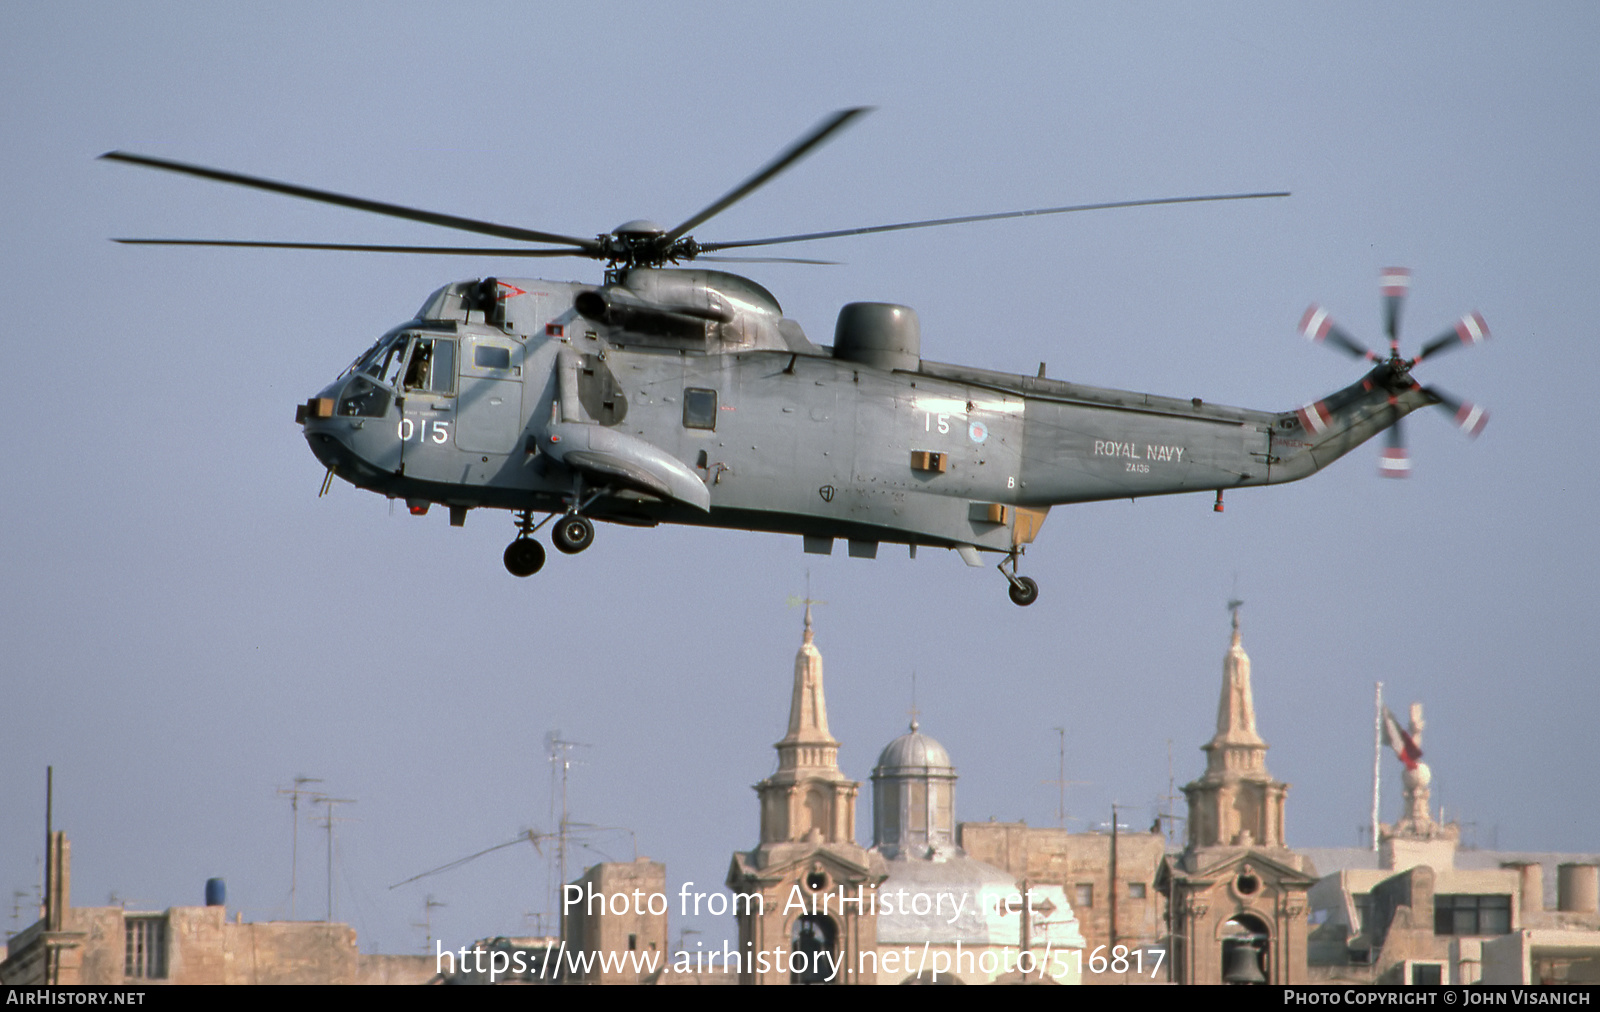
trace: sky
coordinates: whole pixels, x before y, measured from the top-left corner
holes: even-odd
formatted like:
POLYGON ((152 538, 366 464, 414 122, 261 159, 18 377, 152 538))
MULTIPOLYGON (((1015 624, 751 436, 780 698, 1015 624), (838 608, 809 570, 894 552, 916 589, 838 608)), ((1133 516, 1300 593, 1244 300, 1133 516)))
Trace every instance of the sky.
MULTIPOLYGON (((1056 824, 1062 741, 1070 828, 1103 826, 1116 802, 1136 829, 1204 767, 1228 638, 1227 601, 1238 597, 1269 770, 1287 783, 1290 845, 1353 846, 1370 809, 1374 681, 1395 710, 1422 701, 1435 801, 1478 844, 1529 850, 1600 852, 1595 510, 1600 490, 1591 444, 1600 144, 1600 11, 1591 4, 884 4, 5 4, 0 9, 3 350, 10 368, 0 502, 0 886, 26 906, 41 880, 46 766, 55 768, 54 824, 72 838, 74 904, 197 905, 215 875, 247 921, 289 916, 295 835, 284 787, 306 775, 335 797, 333 915, 356 926, 363 951, 402 952, 536 930, 549 905, 549 853, 524 842, 394 889, 395 883, 555 823, 547 735, 574 741, 569 818, 598 827, 574 843, 569 868, 637 853, 665 862, 671 891, 720 889, 732 852, 759 842, 754 784, 775 767, 809 577, 831 723, 844 771, 862 782, 912 709, 958 765, 957 818, 1056 824), (1290 199, 1099 212, 836 240, 777 252, 845 261, 843 266, 749 265, 813 339, 826 344, 844 302, 890 300, 918 309, 925 358, 1220 403, 1286 410, 1350 383, 1358 365, 1298 338, 1299 315, 1316 301, 1368 343, 1381 344, 1379 269, 1414 270, 1402 341, 1412 352, 1466 311, 1481 311, 1494 338, 1419 367, 1423 380, 1488 407, 1493 419, 1475 442, 1433 410, 1408 419, 1414 478, 1385 482, 1370 444, 1299 484, 1234 492, 1218 515, 1208 494, 1056 508, 1021 566, 1042 588, 1032 608, 1013 607, 1000 576, 945 553, 807 556, 795 536, 602 526, 593 549, 518 581, 501 568, 510 515, 476 510, 459 530, 337 481, 328 497, 292 411, 444 282, 490 275, 599 281, 596 264, 343 253, 140 248, 112 244, 115 235, 417 244, 473 241, 438 229, 95 160, 119 148, 562 234, 594 235, 629 219, 685 220, 837 108, 875 109, 758 193, 695 231, 706 242, 1072 203, 1284 189, 1290 199)), ((301 812, 295 914, 327 913, 327 831, 301 812)), ((732 921, 672 915, 670 933, 712 945, 733 934, 732 921)), ((1385 756, 1384 820, 1397 817, 1399 763, 1385 756)), ((870 843, 868 787, 856 831, 870 843)))

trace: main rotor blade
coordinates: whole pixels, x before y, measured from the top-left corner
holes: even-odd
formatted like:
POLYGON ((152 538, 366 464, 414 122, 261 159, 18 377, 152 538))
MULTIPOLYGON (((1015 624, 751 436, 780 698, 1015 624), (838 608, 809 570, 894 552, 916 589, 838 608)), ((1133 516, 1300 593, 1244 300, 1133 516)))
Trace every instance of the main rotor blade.
POLYGON ((451 247, 258 241, 115 238, 116 243, 140 245, 183 246, 352 251, 392 253, 524 257, 590 256, 586 249, 558 249, 451 247))
POLYGON ((732 263, 779 263, 817 265, 842 265, 842 262, 816 259, 776 257, 733 257, 711 256, 696 256, 695 261, 706 261, 732 263))
POLYGON ((231 184, 408 220, 508 239, 575 246, 594 256, 601 256, 601 247, 594 239, 567 236, 449 215, 361 198, 199 166, 118 151, 101 154, 100 159, 117 161, 231 184))
POLYGON ((1291 196, 1288 191, 1164 198, 1076 205, 906 222, 867 227, 738 241, 703 243, 700 248, 710 251, 733 248, 796 242, 976 222, 1087 211, 1188 203, 1270 198, 1291 196))
POLYGON ((697 214, 663 236, 663 245, 669 245, 688 233, 694 228, 743 198, 807 154, 856 117, 870 111, 870 107, 856 107, 839 111, 799 140, 754 175, 697 214))

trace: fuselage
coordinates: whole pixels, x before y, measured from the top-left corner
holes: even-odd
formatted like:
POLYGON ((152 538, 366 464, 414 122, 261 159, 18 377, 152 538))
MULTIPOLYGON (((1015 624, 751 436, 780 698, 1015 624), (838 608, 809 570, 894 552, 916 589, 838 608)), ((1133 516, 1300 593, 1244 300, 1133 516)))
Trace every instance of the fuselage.
POLYGON ((1327 398, 1314 433, 1298 411, 1255 411, 922 361, 914 313, 882 306, 864 336, 841 329, 832 348, 812 344, 763 288, 744 279, 711 271, 635 270, 603 286, 524 279, 491 279, 448 286, 430 298, 416 318, 390 332, 302 411, 306 437, 320 461, 352 484, 422 507, 444 503, 456 518, 477 507, 561 512, 588 498, 587 516, 626 524, 687 523, 804 535, 808 551, 830 550, 834 539, 848 540, 853 554, 873 554, 879 542, 1010 552, 1032 540, 1051 505, 1261 485, 1303 478, 1418 407, 1433 403, 1422 390, 1389 390, 1369 379, 1327 398), (605 454, 572 452, 571 434, 609 430, 605 454), (709 492, 709 510, 682 491, 685 468, 709 492))

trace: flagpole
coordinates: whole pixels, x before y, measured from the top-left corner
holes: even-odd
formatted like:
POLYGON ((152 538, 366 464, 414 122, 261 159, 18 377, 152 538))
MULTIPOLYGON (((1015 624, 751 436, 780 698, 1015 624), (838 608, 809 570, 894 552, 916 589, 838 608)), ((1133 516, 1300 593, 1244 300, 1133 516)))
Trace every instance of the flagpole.
POLYGON ((1379 851, 1379 835, 1381 767, 1381 757, 1383 738, 1383 726, 1382 681, 1375 682, 1375 727, 1371 827, 1371 844, 1374 854, 1379 851))

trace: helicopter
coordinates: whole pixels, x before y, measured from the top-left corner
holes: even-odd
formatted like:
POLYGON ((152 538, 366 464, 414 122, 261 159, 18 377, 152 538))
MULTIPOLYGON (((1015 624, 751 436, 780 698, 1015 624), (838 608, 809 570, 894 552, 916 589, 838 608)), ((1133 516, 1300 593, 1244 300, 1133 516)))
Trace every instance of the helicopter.
POLYGON ((1400 418, 1437 405, 1474 437, 1488 419, 1482 408, 1415 381, 1411 370, 1426 358, 1488 337, 1482 316, 1470 312, 1408 360, 1399 353, 1398 326, 1410 272, 1387 268, 1381 277, 1389 352, 1373 352, 1313 305, 1300 323, 1304 336, 1370 364, 1352 385, 1292 410, 1262 411, 1083 385, 1044 376, 1019 375, 925 360, 917 314, 907 305, 860 302, 841 307, 831 346, 814 344, 760 283, 718 269, 678 266, 696 261, 831 263, 797 258, 715 256, 722 251, 993 220, 1155 205, 1287 197, 1285 192, 1239 193, 1072 205, 721 242, 698 242, 690 233, 791 166, 867 110, 853 107, 833 114, 732 190, 673 229, 639 218, 593 237, 571 236, 444 214, 128 152, 107 152, 105 159, 538 246, 500 248, 192 239, 116 239, 127 244, 330 250, 494 257, 580 257, 604 262, 604 283, 487 276, 446 284, 296 411, 296 421, 325 472, 322 493, 338 478, 405 504, 418 516, 441 504, 455 527, 479 507, 511 511, 517 532, 502 559, 513 576, 533 576, 547 561, 537 530, 553 522, 549 538, 558 552, 574 556, 593 544, 596 521, 647 527, 671 523, 800 535, 805 553, 830 554, 840 540, 851 557, 874 558, 883 543, 954 550, 970 567, 996 556, 1012 602, 1030 606, 1040 590, 1017 566, 1054 505, 1191 492, 1214 493, 1219 513, 1226 489, 1299 481, 1383 431, 1389 434, 1379 473, 1401 478, 1410 471, 1400 418))

